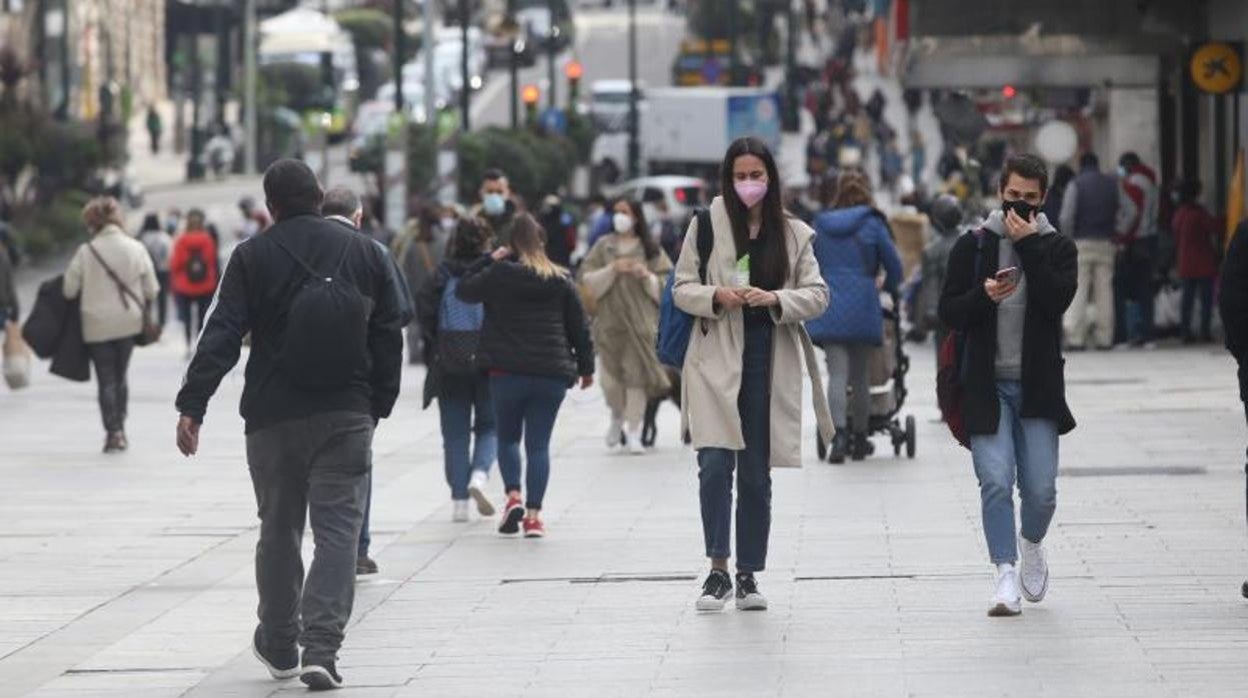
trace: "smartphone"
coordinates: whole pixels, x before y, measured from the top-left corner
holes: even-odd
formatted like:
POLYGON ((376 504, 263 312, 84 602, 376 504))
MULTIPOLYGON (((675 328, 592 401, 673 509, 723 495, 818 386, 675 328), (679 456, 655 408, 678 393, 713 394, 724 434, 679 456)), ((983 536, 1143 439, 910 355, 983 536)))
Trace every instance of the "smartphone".
POLYGON ((1020 271, 1018 267, 1012 266, 999 270, 995 275, 995 280, 998 282, 1012 285, 1017 284, 1019 277, 1020 271))

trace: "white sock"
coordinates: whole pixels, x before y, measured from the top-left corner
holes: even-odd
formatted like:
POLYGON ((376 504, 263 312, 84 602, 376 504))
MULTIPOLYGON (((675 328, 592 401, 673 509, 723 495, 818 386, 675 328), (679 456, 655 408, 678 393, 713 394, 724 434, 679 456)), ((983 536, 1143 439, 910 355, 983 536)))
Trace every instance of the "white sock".
POLYGON ((1014 571, 1015 567, 1014 563, 999 563, 996 567, 999 576, 1011 571, 1014 571))

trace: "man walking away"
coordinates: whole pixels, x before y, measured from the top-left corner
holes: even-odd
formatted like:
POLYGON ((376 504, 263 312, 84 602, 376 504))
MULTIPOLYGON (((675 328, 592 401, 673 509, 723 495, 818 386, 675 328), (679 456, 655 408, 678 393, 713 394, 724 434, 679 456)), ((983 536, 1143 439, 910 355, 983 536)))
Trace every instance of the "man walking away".
POLYGON ((259 624, 253 636, 253 652, 277 679, 299 676, 313 690, 342 686, 335 661, 353 605, 355 560, 363 512, 373 432, 378 420, 389 416, 400 387, 403 316, 396 299, 400 293, 384 253, 368 239, 320 216, 322 192, 313 172, 300 160, 282 159, 271 165, 264 177, 265 203, 277 222, 269 231, 241 243, 235 250, 178 397, 178 449, 188 457, 198 451, 200 427, 210 398, 238 358, 244 334, 253 335, 240 410, 245 421, 247 457, 261 523, 256 555, 259 624), (305 581, 300 549, 306 516, 312 527, 316 550, 305 581), (302 668, 297 646, 303 646, 302 668))
MULTIPOLYGON (((362 199, 349 188, 340 186, 332 188, 326 192, 320 213, 327 219, 341 224, 351 231, 360 233, 364 214, 362 199)), ((370 529, 372 481, 371 471, 367 479, 365 504, 358 545, 356 568, 356 575, 376 574, 380 571, 378 565, 369 555, 371 542, 370 529)), ((409 323, 414 312, 411 295, 403 276, 384 245, 375 239, 374 242, 390 261, 389 267, 392 277, 393 287, 400 292, 395 301, 401 310, 404 326, 409 323)))
POLYGON ((1121 189, 1116 178, 1099 170, 1099 161, 1095 153, 1087 152, 1080 159, 1080 172, 1067 188, 1063 200, 1059 224, 1062 231, 1074 240, 1078 253, 1078 289, 1065 319, 1066 336, 1071 350, 1085 349, 1089 331, 1088 314, 1090 305, 1095 315, 1093 327, 1095 346, 1099 349, 1112 349, 1114 329, 1113 280, 1115 261, 1114 239, 1117 227, 1121 189))
POLYGON ((1119 239, 1123 261, 1122 267, 1125 274, 1125 317, 1119 320, 1131 345, 1138 348, 1150 346, 1153 338, 1154 288, 1154 269, 1158 246, 1158 216, 1159 194, 1156 173, 1142 162, 1136 153, 1128 151, 1122 154, 1118 163, 1118 172, 1122 185, 1124 214, 1120 217, 1124 222, 1119 239))
MULTIPOLYGON (((1238 362, 1238 375, 1241 400, 1245 403, 1245 412, 1248 417, 1248 219, 1238 225, 1227 251, 1222 270, 1220 284, 1219 309, 1225 329, 1225 345, 1238 362)), ((1248 598, 1248 580, 1241 588, 1243 597, 1248 598)), ((1245 465, 1245 473, 1248 478, 1248 465, 1245 465)), ((1248 502, 1248 488, 1246 488, 1246 502, 1248 502)))
POLYGON ((991 213, 983 229, 960 237, 951 252, 939 312, 943 324, 965 336, 962 360, 963 414, 981 494, 983 527, 992 564, 997 568, 996 590, 987 613, 991 616, 1012 616, 1021 613, 1021 595, 1034 604, 1046 596, 1050 576, 1043 542, 1055 511, 1059 437, 1076 426, 1065 399, 1061 346, 1062 316, 1074 298, 1079 265, 1076 245, 1066 236, 1058 234, 1040 211, 1048 180, 1044 162, 1031 154, 1009 158, 1000 179, 1001 210, 991 213), (1017 481, 1021 499, 1021 538, 1015 531, 1014 488, 1017 481), (1021 548, 1021 570, 1015 568, 1021 548))

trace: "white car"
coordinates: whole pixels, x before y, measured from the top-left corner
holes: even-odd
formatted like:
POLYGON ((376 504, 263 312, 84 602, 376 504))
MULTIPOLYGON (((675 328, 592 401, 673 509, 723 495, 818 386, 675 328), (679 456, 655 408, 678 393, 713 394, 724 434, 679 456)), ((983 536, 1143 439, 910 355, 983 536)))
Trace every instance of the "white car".
MULTIPOLYGON (((462 64, 463 39, 460 27, 440 27, 435 34, 436 43, 434 53, 435 71, 445 71, 449 88, 457 93, 462 87, 462 64)), ((468 33, 468 52, 469 88, 476 91, 483 87, 487 72, 488 59, 484 37, 480 29, 476 27, 470 27, 468 33)))
MULTIPOLYGON (((590 111, 593 122, 600 132, 607 133, 623 132, 628 130, 628 120, 631 83, 627 80, 597 80, 592 83, 590 89, 590 111)), ((645 84, 638 82, 638 110, 644 109, 645 84)))
POLYGON ((673 220, 682 221, 691 217, 696 209, 709 204, 709 190, 705 181, 694 177, 671 175, 660 175, 639 178, 625 182, 617 186, 606 189, 603 193, 610 198, 626 198, 639 201, 644 204, 665 201, 673 220))
MULTIPOLYGON (((407 117, 417 123, 426 123, 427 117, 424 102, 424 80, 404 80, 403 94, 404 102, 408 112, 407 117)), ((396 87, 394 81, 388 81, 378 89, 375 101, 383 101, 393 105, 396 87)), ((438 106, 443 106, 446 102, 440 102, 438 106)))

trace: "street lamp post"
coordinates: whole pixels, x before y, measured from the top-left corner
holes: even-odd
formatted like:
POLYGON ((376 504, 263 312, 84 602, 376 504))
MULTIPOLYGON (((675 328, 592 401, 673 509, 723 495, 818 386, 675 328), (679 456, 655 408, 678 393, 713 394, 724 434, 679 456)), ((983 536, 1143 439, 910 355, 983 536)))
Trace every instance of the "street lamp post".
POLYGON ((400 114, 404 112, 405 102, 403 92, 403 63, 405 50, 406 38, 403 26, 402 4, 401 0, 395 0, 392 4, 392 14, 394 38, 394 52, 393 59, 395 87, 395 112, 400 114))
POLYGON ((559 32, 555 17, 553 0, 547 0, 547 5, 550 21, 547 39, 547 44, 548 92, 548 105, 551 110, 555 109, 557 105, 556 72, 556 43, 559 32))
POLYGON ((243 46, 244 68, 243 80, 244 100, 244 173, 254 175, 257 169, 257 110, 256 41, 256 0, 243 0, 243 46))
POLYGON ((511 46, 509 66, 510 80, 510 104, 511 128, 514 130, 519 128, 519 87, 518 83, 519 65, 519 56, 526 50, 524 39, 516 38, 511 46))
POLYGON ((459 0, 459 15, 461 30, 461 60, 462 82, 460 94, 461 120, 463 132, 467 132, 471 129, 470 116, 470 88, 468 71, 468 46, 469 6, 467 0, 459 0))
POLYGON ((629 107, 628 169, 630 178, 639 177, 640 165, 639 120, 639 97, 637 83, 637 37, 636 14, 636 0, 628 0, 629 22, 629 78, 630 82, 629 107))

